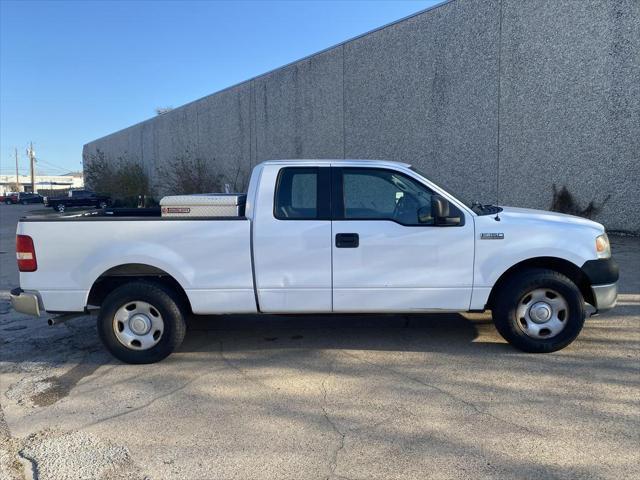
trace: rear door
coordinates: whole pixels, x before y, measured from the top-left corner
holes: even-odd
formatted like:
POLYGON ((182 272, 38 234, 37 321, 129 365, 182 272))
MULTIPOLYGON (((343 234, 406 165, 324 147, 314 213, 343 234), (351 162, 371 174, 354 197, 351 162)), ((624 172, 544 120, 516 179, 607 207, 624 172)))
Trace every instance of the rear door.
POLYGON ((253 240, 256 286, 260 310, 269 313, 332 312, 331 270, 332 243, 330 212, 330 167, 287 166, 268 165, 262 171, 254 215, 253 240))
POLYGON ((469 214, 451 205, 462 218, 461 224, 456 226, 437 226, 428 217, 419 219, 418 210, 429 212, 433 191, 416 178, 404 173, 389 169, 365 167, 332 168, 333 184, 333 311, 338 312, 402 312, 440 310, 465 310, 469 308, 472 288, 474 244, 474 222, 469 214))

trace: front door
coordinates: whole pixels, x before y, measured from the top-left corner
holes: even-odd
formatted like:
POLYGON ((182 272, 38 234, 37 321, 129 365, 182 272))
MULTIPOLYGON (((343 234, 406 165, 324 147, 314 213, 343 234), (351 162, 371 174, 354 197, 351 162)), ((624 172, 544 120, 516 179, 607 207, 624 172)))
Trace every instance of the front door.
POLYGON ((430 212, 432 191, 417 179, 404 173, 382 168, 351 167, 332 169, 333 183, 333 312, 399 312, 453 310, 465 310, 469 308, 472 289, 474 249, 474 225, 470 215, 451 204, 451 208, 462 217, 460 224, 453 226, 439 226, 423 212, 430 212))

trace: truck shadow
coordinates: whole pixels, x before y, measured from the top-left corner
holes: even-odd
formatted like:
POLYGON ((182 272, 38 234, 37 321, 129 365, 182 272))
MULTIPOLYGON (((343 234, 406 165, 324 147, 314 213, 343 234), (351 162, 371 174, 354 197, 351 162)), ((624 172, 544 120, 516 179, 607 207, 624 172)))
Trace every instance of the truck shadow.
POLYGON ((478 315, 472 320, 458 313, 439 313, 433 314, 389 315, 289 315, 285 316, 267 315, 242 315, 191 317, 188 321, 189 330, 180 352, 201 351, 205 345, 224 341, 224 351, 266 349, 285 349, 289 348, 404 351, 447 351, 452 353, 459 349, 469 350, 470 345, 482 334, 489 342, 476 343, 476 348, 486 351, 487 347, 500 351, 511 351, 496 331, 489 315, 478 315))

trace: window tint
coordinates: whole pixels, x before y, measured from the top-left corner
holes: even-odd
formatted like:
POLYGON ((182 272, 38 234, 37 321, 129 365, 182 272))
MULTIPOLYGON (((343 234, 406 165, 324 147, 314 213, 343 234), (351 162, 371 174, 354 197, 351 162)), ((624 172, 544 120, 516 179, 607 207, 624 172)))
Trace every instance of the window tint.
POLYGON ((342 176, 343 189, 344 219, 384 219, 393 220, 405 225, 434 225, 434 220, 430 217, 432 192, 425 186, 409 177, 397 172, 379 169, 345 168, 342 176), (419 211, 422 218, 419 222, 419 211))
POLYGON ((318 182, 319 168, 285 168, 281 170, 277 184, 274 216, 279 219, 318 219, 318 182))

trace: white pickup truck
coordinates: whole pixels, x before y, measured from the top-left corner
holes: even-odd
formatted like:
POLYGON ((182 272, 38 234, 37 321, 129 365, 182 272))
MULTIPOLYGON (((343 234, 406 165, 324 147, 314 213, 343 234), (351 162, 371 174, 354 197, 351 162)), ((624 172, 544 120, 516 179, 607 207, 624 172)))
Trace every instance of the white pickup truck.
POLYGON ((148 363, 162 360, 179 346, 185 334, 186 314, 292 314, 366 312, 462 312, 491 310, 497 330, 511 345, 528 352, 551 352, 565 347, 577 337, 585 321, 585 301, 602 312, 616 304, 618 272, 603 225, 585 219, 551 212, 473 204, 470 208, 407 164, 384 161, 330 160, 265 161, 254 168, 245 201, 235 216, 161 216, 159 211, 133 216, 107 210, 87 215, 23 217, 17 227, 17 254, 21 286, 10 293, 15 310, 39 316, 45 312, 67 316, 99 309, 97 327, 103 343, 115 357, 129 363, 148 363))

